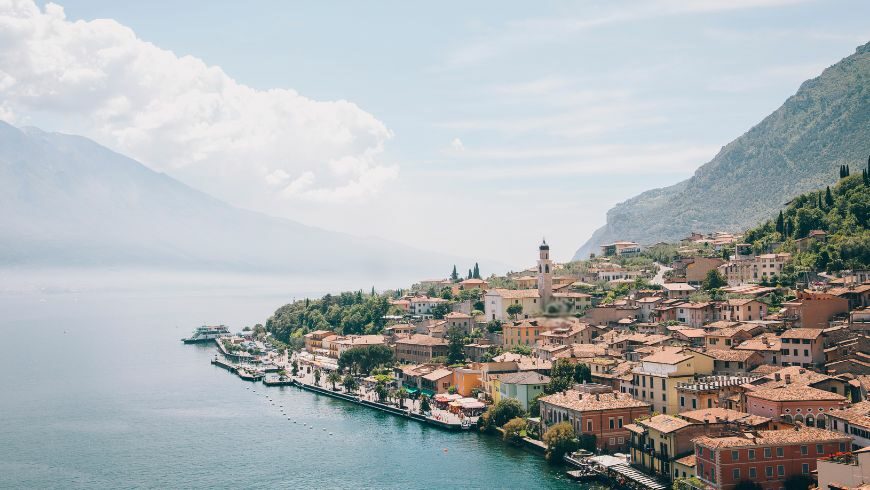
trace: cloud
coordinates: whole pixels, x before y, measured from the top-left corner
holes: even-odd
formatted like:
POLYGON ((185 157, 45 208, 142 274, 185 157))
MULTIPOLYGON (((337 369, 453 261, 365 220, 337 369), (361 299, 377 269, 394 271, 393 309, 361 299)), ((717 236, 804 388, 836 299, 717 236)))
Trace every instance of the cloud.
POLYGON ((290 89, 257 90, 237 82, 218 67, 191 56, 180 56, 138 38, 131 29, 112 20, 69 21, 62 7, 49 3, 42 10, 30 0, 0 0, 0 118, 24 122, 32 114, 48 114, 76 133, 83 134, 139 160, 157 170, 172 174, 213 193, 245 204, 266 191, 285 198, 340 201, 372 195, 397 176, 398 168, 378 162, 385 144, 393 134, 382 122, 349 101, 314 101, 290 89))
POLYGON ((455 151, 463 151, 465 147, 464 146, 463 142, 458 137, 453 139, 450 145, 451 149, 455 151))

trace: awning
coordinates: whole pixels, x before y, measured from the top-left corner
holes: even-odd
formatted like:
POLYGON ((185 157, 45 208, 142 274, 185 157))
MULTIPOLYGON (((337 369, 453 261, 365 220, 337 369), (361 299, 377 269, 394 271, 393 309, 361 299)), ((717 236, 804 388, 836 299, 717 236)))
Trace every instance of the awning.
POLYGON ((416 388, 410 387, 404 387, 404 388, 407 392, 407 393, 412 395, 417 393, 420 391, 416 388))
POLYGON ((421 389, 420 391, 422 394, 427 396, 430 397, 434 396, 436 394, 432 391, 427 389, 421 389))

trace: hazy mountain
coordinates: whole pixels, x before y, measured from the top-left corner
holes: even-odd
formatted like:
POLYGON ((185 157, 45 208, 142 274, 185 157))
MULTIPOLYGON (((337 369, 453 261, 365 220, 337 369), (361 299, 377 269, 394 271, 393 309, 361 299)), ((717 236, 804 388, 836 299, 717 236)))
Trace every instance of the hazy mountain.
MULTIPOLYGON (((0 122, 0 265, 79 266, 121 266, 126 265, 247 271, 252 272, 312 273, 406 277, 413 274, 446 278, 455 260, 377 239, 359 238, 235 208, 82 137, 18 128, 0 122)), ((460 268, 471 265, 462 261, 460 268)))
POLYGON ((607 222, 575 253, 575 258, 585 258, 591 252, 597 253, 601 244, 624 239, 650 244, 665 240, 677 240, 692 231, 742 231, 769 217, 794 196, 836 182, 840 165, 847 164, 856 171, 865 165, 870 151, 870 43, 858 48, 855 53, 823 71, 819 77, 804 82, 796 94, 759 124, 726 146, 709 162, 700 167, 691 178, 666 188, 650 190, 617 205, 607 213, 607 222))

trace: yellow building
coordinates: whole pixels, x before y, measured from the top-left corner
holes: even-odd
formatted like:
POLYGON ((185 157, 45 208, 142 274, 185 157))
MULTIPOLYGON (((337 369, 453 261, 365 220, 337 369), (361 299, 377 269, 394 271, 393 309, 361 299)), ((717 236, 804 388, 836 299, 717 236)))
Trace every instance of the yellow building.
POLYGON ((663 347, 663 349, 641 359, 641 365, 633 370, 633 376, 631 388, 631 393, 635 398, 651 403, 653 411, 665 414, 676 414, 680 411, 678 394, 676 388, 679 383, 692 381, 696 375, 711 375, 714 368, 714 359, 707 355, 684 348, 671 348, 663 347))
POLYGON ((522 320, 520 321, 513 321, 503 324, 503 337, 505 346, 510 347, 519 345, 534 346, 541 338, 541 334, 549 330, 537 320, 522 320))

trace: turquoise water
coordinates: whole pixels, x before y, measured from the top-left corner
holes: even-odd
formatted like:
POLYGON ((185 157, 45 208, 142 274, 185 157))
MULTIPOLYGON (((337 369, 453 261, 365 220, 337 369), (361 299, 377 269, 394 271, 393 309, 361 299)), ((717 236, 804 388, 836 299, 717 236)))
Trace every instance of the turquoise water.
POLYGON ((3 344, 0 373, 0 488, 191 488, 290 488, 578 488, 537 456, 505 445, 495 438, 474 433, 450 433, 351 404, 291 388, 269 388, 244 382, 209 363, 214 348, 203 345, 184 345, 178 340, 201 323, 225 323, 236 329, 263 320, 290 295, 226 291, 197 292, 188 288, 181 291, 58 293, 33 292, 0 294, 0 332, 3 344), (260 394, 266 391, 278 402, 274 407, 260 394), (281 415, 277 404, 282 404, 289 417, 281 415))

